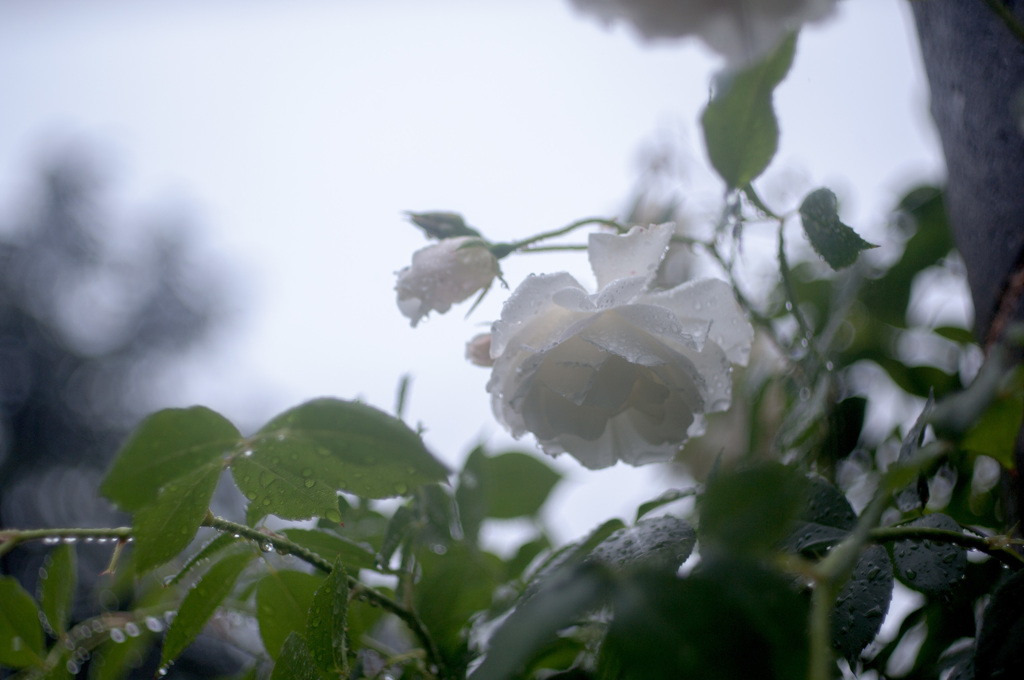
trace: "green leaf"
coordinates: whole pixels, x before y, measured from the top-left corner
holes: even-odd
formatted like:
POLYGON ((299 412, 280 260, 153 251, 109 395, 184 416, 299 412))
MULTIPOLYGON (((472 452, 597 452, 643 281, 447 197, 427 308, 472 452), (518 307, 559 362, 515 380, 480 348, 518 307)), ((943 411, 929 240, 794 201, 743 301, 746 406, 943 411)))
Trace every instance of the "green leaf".
POLYGON ((67 625, 70 620, 77 583, 77 560, 74 546, 70 544, 62 544, 51 551, 45 559, 43 568, 40 573, 40 581, 38 587, 41 608, 48 626, 58 637, 67 633, 67 625))
POLYGON ((700 502, 702 551, 707 548, 748 554, 771 549, 791 532, 794 522, 804 508, 807 489, 806 481, 794 470, 778 464, 765 464, 735 472, 721 474, 709 481, 700 502))
POLYGON ((865 241, 851 228, 841 222, 838 213, 836 195, 828 188, 820 188, 807 195, 799 208, 803 228, 816 252, 826 261, 834 271, 852 265, 861 251, 878 247, 865 241))
POLYGON ((306 642, 301 635, 293 631, 285 639, 271 675, 271 680, 320 680, 321 676, 317 668, 306 642))
POLYGON ((271 513, 290 520, 321 516, 337 521, 335 491, 346 491, 365 498, 382 498, 407 494, 422 484, 446 480, 448 470, 428 452, 419 436, 398 419, 365 404, 334 399, 316 399, 285 412, 273 419, 249 440, 251 454, 237 457, 233 462, 232 469, 236 482, 250 502, 249 521, 271 513))
POLYGON ((453 543, 440 555, 427 548, 419 552, 418 557, 422 572, 421 580, 416 584, 415 597, 416 610, 439 646, 444 650, 451 651, 460 643, 459 634, 467 625, 472 615, 487 608, 492 602, 494 591, 498 587, 502 564, 492 555, 473 549, 461 543, 453 543))
POLYGON ((841 490, 820 476, 811 476, 806 478, 805 483, 808 490, 806 494, 807 502, 800 516, 805 521, 849 531, 856 525, 857 517, 849 501, 841 490))
POLYGON ((517 676, 527 662, 552 641, 557 631, 572 624, 585 612, 598 608, 614 593, 615 581, 606 568, 596 563, 580 564, 553 575, 535 595, 526 600, 503 622, 491 639, 489 649, 482 663, 471 676, 469 680, 506 680, 517 676))
POLYGON ((505 562, 505 579, 510 580, 519 577, 540 553, 551 548, 551 544, 549 540, 546 536, 542 536, 534 540, 526 542, 519 547, 515 555, 505 562))
POLYGON ((205 545, 187 561, 183 567, 168 581, 163 584, 166 586, 172 586, 178 584, 195 568, 199 565, 209 562, 213 555, 238 540, 236 537, 228 533, 220 533, 205 545))
POLYGON ((705 563, 689 577, 682 580, 671 574, 638 572, 616 589, 613 604, 614 616, 601 650, 598 672, 600 677, 615 677, 623 680, 693 678, 780 680, 807 677, 807 602, 780 576, 752 562, 729 560, 705 563))
POLYGON ((692 497, 697 493, 692 489, 681 490, 675 489, 668 489, 656 498, 646 502, 640 505, 637 511, 636 520, 640 520, 645 515, 658 508, 681 499, 692 497))
POLYGON ((893 568, 885 548, 873 544, 862 551, 851 576, 838 595, 831 619, 832 645, 840 655, 848 659, 855 659, 866 646, 873 641, 880 629, 890 604, 894 583, 893 568))
POLYGON ((102 494, 126 511, 132 512, 153 502, 158 492, 165 484, 191 473, 196 469, 221 459, 225 453, 237 445, 240 435, 236 428, 222 416, 205 407, 194 407, 187 409, 169 409, 158 412, 145 419, 134 432, 119 453, 100 490, 102 494))
POLYGON ((165 667, 174 660, 191 644, 222 601, 228 596, 241 573, 255 556, 253 551, 228 555, 213 565, 194 587, 187 593, 176 615, 168 629, 161 656, 161 667, 165 667))
POLYGON ((215 461, 199 468, 163 486, 153 503, 142 507, 135 515, 133 523, 133 533, 135 541, 135 565, 138 572, 142 573, 168 562, 184 550, 195 536, 209 509, 209 505, 222 469, 221 461, 215 461))
POLYGON ((328 561, 339 561, 344 565, 355 569, 368 568, 372 569, 377 567, 374 551, 369 545, 358 543, 344 537, 331 534, 321 530, 316 530, 292 528, 283 530, 284 536, 293 542, 315 553, 328 561))
POLYGON ((402 506, 397 508, 388 522, 381 544, 377 559, 381 565, 387 566, 395 552, 414 528, 418 515, 408 507, 402 506))
MULTIPOLYGON (((94 661, 89 664, 89 680, 124 680, 130 677, 131 671, 142 665, 154 643, 155 632, 146 627, 141 627, 139 636, 127 636, 122 642, 106 641, 94 655, 94 661), (97 656, 102 662, 97 661, 97 656)), ((152 624, 156 626, 163 624, 152 624)))
POLYGON ((692 553, 697 537, 693 528, 687 521, 671 516, 663 516, 640 521, 636 525, 618 530, 599 544, 591 553, 587 560, 600 562, 618 570, 644 569, 666 571, 674 574, 692 553))
POLYGON ((995 591, 984 613, 982 628, 977 640, 977 651, 975 659, 975 677, 981 680, 992 678, 1010 678, 1018 676, 1024 664, 1024 571, 1017 571, 1006 579, 995 591))
POLYGON ((477 543, 480 528, 487 514, 487 492, 485 488, 485 468, 488 458, 483 446, 477 446, 468 456, 459 475, 458 484, 454 495, 458 510, 460 524, 466 541, 473 544, 477 543))
POLYGON ((13 668, 42 665, 44 653, 44 637, 39 618, 39 611, 33 599, 14 578, 0 575, 0 663, 13 668))
POLYGON ((346 633, 349 590, 347 575, 339 562, 315 592, 306 622, 305 635, 311 656, 320 669, 335 676, 347 673, 347 642, 346 633))
MULTIPOLYGON (((960 583, 964 576, 966 568, 966 550, 958 546, 938 541, 905 540, 893 544, 893 562, 900 580, 909 587, 931 597, 947 595, 960 583)), ((925 516, 903 525, 907 527, 921 527, 941 529, 957 532, 962 532, 960 525, 947 515, 935 513, 925 516)))
POLYGON ((485 490, 486 508, 486 515, 491 518, 504 519, 535 516, 543 506, 556 483, 561 479, 561 475, 536 456, 518 452, 507 452, 485 460, 483 467, 483 486, 485 490))
POLYGON ((1015 446, 1024 413, 1024 394, 1018 393, 999 397, 986 409, 978 421, 966 434, 960 444, 964 450, 987 455, 997 460, 1007 469, 1013 469, 1015 465, 1015 446))
POLYGON ((934 333, 946 339, 958 344, 965 345, 973 345, 977 344, 976 338, 971 330, 963 328, 951 326, 943 326, 932 329, 934 333))
POLYGON ((794 34, 781 43, 777 49, 762 61, 747 69, 731 75, 727 81, 718 83, 718 91, 706 108, 701 118, 706 146, 712 165, 730 188, 742 188, 762 173, 775 155, 778 145, 779 129, 773 106, 773 91, 789 71, 794 55, 796 38, 794 34))
POLYGON ((588 534, 584 539, 565 545, 538 565, 528 579, 529 585, 524 593, 524 597, 531 597, 543 584, 547 578, 572 564, 582 562, 598 545, 615 532, 625 527, 624 523, 616 517, 603 523, 588 534))
POLYGON ((268 574, 258 583, 256 596, 257 614, 261 637, 269 656, 276 659, 289 633, 305 631, 307 616, 316 590, 324 580, 322 576, 293 571, 276 571, 268 574))

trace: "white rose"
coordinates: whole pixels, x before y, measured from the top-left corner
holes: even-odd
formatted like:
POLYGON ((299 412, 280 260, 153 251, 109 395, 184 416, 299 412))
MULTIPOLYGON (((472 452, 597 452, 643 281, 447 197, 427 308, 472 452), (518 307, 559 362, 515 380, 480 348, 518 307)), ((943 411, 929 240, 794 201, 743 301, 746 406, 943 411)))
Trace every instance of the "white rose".
POLYGON ((607 23, 621 18, 629 20, 646 39, 669 38, 697 35, 711 48, 726 57, 732 66, 750 64, 771 51, 787 33, 798 28, 802 23, 822 19, 834 10, 835 0, 571 0, 578 9, 596 15, 607 23))
POLYGON ((517 437, 531 431, 547 454, 570 453, 589 469, 605 468, 621 460, 634 465, 670 460, 689 436, 703 432, 703 414, 728 409, 731 399, 731 363, 746 365, 754 333, 726 282, 714 279, 693 280, 664 291, 649 288, 674 231, 672 224, 632 228, 627 235, 591 234, 587 251, 600 290, 592 295, 568 273, 529 276, 511 296, 492 329, 491 356, 496 360, 488 387, 495 416, 517 437))
POLYGON ((411 266, 403 269, 397 273, 397 304, 402 314, 409 318, 413 327, 430 311, 447 312, 452 304, 463 301, 489 285, 499 272, 498 261, 480 239, 471 237, 446 238, 414 253, 411 266))

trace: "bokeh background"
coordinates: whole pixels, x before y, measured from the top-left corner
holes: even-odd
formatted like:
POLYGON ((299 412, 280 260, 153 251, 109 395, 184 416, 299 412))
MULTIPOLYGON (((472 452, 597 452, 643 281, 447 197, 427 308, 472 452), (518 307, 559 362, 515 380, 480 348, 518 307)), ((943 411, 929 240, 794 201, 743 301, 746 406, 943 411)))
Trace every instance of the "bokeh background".
MULTIPOLYGON (((640 192, 660 192, 694 223, 713 223, 722 192, 706 161, 697 121, 720 61, 696 42, 644 44, 623 26, 610 30, 576 14, 566 0, 213 1, 6 0, 0 6, 0 522, 8 526, 85 525, 113 521, 107 506, 90 498, 119 439, 143 414, 161 407, 204 404, 250 430, 284 409, 319 395, 358 398, 391 411, 402 375, 412 376, 405 418, 423 427, 431 450, 455 468, 480 441, 498 449, 514 444, 494 422, 484 388, 488 372, 464 361, 464 343, 498 316, 507 291, 496 289, 467 320, 468 303, 411 329, 394 304, 394 276, 427 241, 403 219, 403 211, 454 210, 492 240, 517 239, 589 216, 624 216, 640 192)), ((772 204, 789 210, 807 190, 826 184, 839 194, 844 220, 873 242, 883 242, 889 213, 906 188, 943 177, 939 145, 928 118, 926 86, 906 3, 899 0, 840 2, 835 18, 802 32, 793 70, 776 92, 782 134, 779 155, 759 184, 772 204)), ((554 462, 566 477, 550 503, 547 518, 558 540, 575 538, 609 516, 628 516, 638 502, 680 482, 662 467, 589 472, 567 457, 554 462)), ((583 254, 513 256, 502 263, 512 287, 531 272, 566 270, 593 283, 583 254)), ((757 238, 747 254, 756 266, 757 238)))

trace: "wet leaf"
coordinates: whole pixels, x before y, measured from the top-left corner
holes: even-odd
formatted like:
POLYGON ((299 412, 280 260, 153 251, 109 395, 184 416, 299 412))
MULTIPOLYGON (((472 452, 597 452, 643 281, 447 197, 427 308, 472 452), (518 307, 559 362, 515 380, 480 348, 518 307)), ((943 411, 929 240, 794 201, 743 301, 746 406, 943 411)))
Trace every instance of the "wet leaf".
POLYGON ((833 270, 838 270, 852 265, 861 251, 878 247, 865 241, 851 228, 841 222, 838 213, 836 196, 830 189, 822 188, 814 191, 806 196, 799 209, 803 228, 814 249, 829 265, 833 270))
POLYGON ((684 520, 669 515, 640 521, 636 525, 618 530, 596 546, 587 559, 605 564, 618 570, 643 568, 652 571, 665 571, 674 574, 690 555, 696 543, 696 533, 691 525, 684 520))
POLYGON ((307 644, 301 635, 292 631, 285 640, 278 655, 270 680, 321 680, 321 677, 307 644))
POLYGON ((543 506, 556 483, 561 479, 561 475, 536 456, 518 452, 508 452, 484 459, 481 470, 487 517, 501 519, 535 516, 543 506))
POLYGON ((637 511, 636 520, 640 520, 645 515, 667 504, 686 498, 694 496, 697 493, 692 489, 681 490, 677 489, 668 489, 656 498, 641 504, 637 511))
POLYGON ((491 639, 489 649, 482 663, 471 676, 469 680, 504 680, 517 677, 528 661, 554 639, 557 631, 572 624, 584 613, 599 607, 613 594, 614 580, 604 566, 593 563, 575 566, 552 576, 534 596, 525 601, 503 622, 491 639))
POLYGON ((196 469, 219 460, 238 443, 240 436, 238 429, 222 416, 204 406, 186 409, 167 409, 151 415, 142 422, 121 449, 101 487, 100 492, 127 512, 135 511, 153 502, 162 487, 172 481, 190 474, 196 469))
POLYGON ((985 610, 982 627, 977 642, 977 653, 975 659, 975 680, 1018 677, 1024 665, 1024 571, 1017 571, 997 588, 985 610))
POLYGON ((830 527, 847 530, 852 530, 856 523, 857 517, 851 505, 843 492, 820 476, 812 476, 805 479, 808 489, 806 506, 801 514, 803 520, 830 527))
POLYGON ((777 49, 762 61, 747 69, 720 79, 715 96, 709 103, 701 117, 705 142, 712 165, 730 188, 742 188, 762 173, 774 156, 778 146, 779 130, 773 106, 773 91, 787 74, 793 60, 796 39, 794 35, 783 41, 777 49))
POLYGON ((337 520, 335 491, 346 491, 368 499, 406 495, 421 484, 446 480, 448 470, 428 452, 419 436, 398 419, 365 404, 334 399, 317 399, 298 406, 274 418, 249 440, 252 455, 236 457, 233 472, 236 482, 250 502, 249 521, 270 514, 294 520, 320 516, 337 520))
POLYGON ((794 522, 804 508, 807 488, 804 478, 792 469, 776 464, 766 464, 734 472, 724 473, 709 481, 705 492, 700 500, 702 553, 706 549, 720 550, 748 554, 773 548, 791 532, 794 522))
POLYGON ((583 539, 566 545, 553 553, 538 565, 533 572, 527 579, 529 584, 524 593, 524 597, 532 597, 548 577, 561 571, 570 565, 584 561, 589 554, 601 543, 615 532, 625 527, 624 523, 617 518, 608 520, 593 530, 583 539))
POLYGON ((53 549, 46 558, 38 587, 41 609, 50 628, 59 636, 67 632, 67 625, 70 620, 77 584, 77 558, 74 545, 64 544, 53 549))
POLYGON ((44 652, 44 635, 39 620, 39 613, 35 601, 14 578, 0 575, 0 663, 12 668, 19 668, 41 665, 44 652))
POLYGON ((855 659, 865 647, 873 641, 880 629, 890 604, 894 583, 893 568, 885 548, 875 545, 863 549, 851 576, 838 595, 831 619, 833 648, 846 659, 855 659))
POLYGON ((163 486, 154 502, 141 508, 135 515, 133 522, 133 533, 135 541, 135 565, 138 572, 142 573, 168 562, 184 550, 195 536, 209 509, 209 505, 222 469, 221 461, 214 461, 163 486))
MULTIPOLYGON (((958 546, 938 541, 907 540, 896 542, 893 546, 893 562, 900 580, 909 587, 931 597, 946 595, 963 580, 966 568, 966 550, 958 546)), ((908 527, 921 527, 941 529, 961 533, 961 527, 951 518, 943 514, 934 513, 902 525, 908 527)))
MULTIPOLYGON (((335 564, 334 569, 316 590, 307 616, 305 634, 310 655, 320 669, 335 676, 347 670, 347 641, 346 632, 349 589, 347 575, 339 562, 335 564)), ((287 640, 281 655, 287 647, 287 640)))
POLYGON ((377 559, 381 565, 387 565, 396 551, 412 530, 417 519, 416 513, 408 507, 400 506, 394 513, 388 523, 381 544, 377 559))
POLYGON ((793 532, 780 544, 783 549, 794 554, 806 552, 817 553, 842 541, 849 535, 849 531, 831 526, 819 524, 814 522, 797 522, 793 532))
POLYGON ((301 632, 305 630, 307 615, 310 609, 315 592, 324 580, 322 576, 293 571, 278 571, 268 573, 257 585, 256 601, 257 617, 261 637, 268 654, 275 660, 290 632, 301 632))
POLYGON ((499 585, 499 577, 502 565, 497 557, 455 542, 439 554, 430 549, 419 551, 418 557, 422 570, 422 576, 415 589, 416 610, 439 646, 444 650, 452 651, 460 644, 460 634, 472 615, 487 608, 491 604, 495 588, 499 585))
POLYGON ((220 533, 206 544, 186 562, 184 566, 168 581, 165 582, 165 586, 171 586, 179 583, 194 569, 199 565, 208 562, 218 552, 238 540, 236 537, 228 533, 220 533))
POLYGON ((376 568, 375 554, 369 545, 358 543, 344 537, 331 534, 321 530, 314 530, 293 528, 282 531, 283 535, 291 541, 315 553, 329 562, 339 561, 347 567, 356 569, 363 568, 376 568))
POLYGON ((161 666, 165 667, 179 656, 197 637, 213 613, 231 591, 236 581, 244 569, 255 556, 253 551, 228 555, 213 565, 194 587, 186 595, 167 632, 161 656, 161 666))
POLYGON ((804 677, 807 669, 806 602, 781 577, 751 562, 728 560, 704 564, 685 580, 666 573, 640 573, 616 587, 613 602, 614 617, 603 644, 599 661, 599 676, 626 680, 652 680, 684 678, 783 680, 804 677))

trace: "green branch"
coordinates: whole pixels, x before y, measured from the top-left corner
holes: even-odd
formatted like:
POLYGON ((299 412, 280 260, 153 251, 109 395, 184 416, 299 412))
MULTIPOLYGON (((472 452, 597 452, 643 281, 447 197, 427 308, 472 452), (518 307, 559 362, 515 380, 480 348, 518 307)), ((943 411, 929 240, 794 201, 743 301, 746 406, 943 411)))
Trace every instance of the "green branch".
MULTIPOLYGON (((491 251, 497 259, 501 259, 514 251, 526 248, 540 241, 565 235, 581 227, 596 224, 612 227, 619 233, 623 233, 628 230, 616 221, 611 219, 591 217, 578 220, 564 227, 511 243, 501 243, 491 246, 491 251)), ((530 250, 534 252, 540 249, 535 248, 530 250)))
MULTIPOLYGON (((348 584, 353 597, 363 600, 395 615, 405 623, 422 645, 430 663, 443 672, 443 660, 434 642, 427 631, 425 626, 416 614, 375 589, 369 588, 352 576, 347 576, 348 584)), ((333 570, 333 565, 320 556, 297 544, 281 536, 265 533, 257 529, 208 514, 202 525, 255 541, 261 546, 268 544, 278 553, 293 555, 322 571, 329 573, 333 570)))
POLYGON ((1017 570, 1024 568, 1024 557, 1001 543, 1007 539, 1000 537, 989 538, 938 528, 903 526, 875 528, 869 532, 869 540, 876 543, 885 543, 903 540, 926 540, 951 544, 985 553, 998 560, 1012 569, 1017 570))
POLYGON ((14 529, 0 530, 0 556, 4 555, 23 543, 38 541, 48 543, 74 543, 80 541, 84 543, 102 542, 126 542, 131 540, 132 531, 130 527, 119 527, 115 528, 66 528, 18 530, 14 529))

